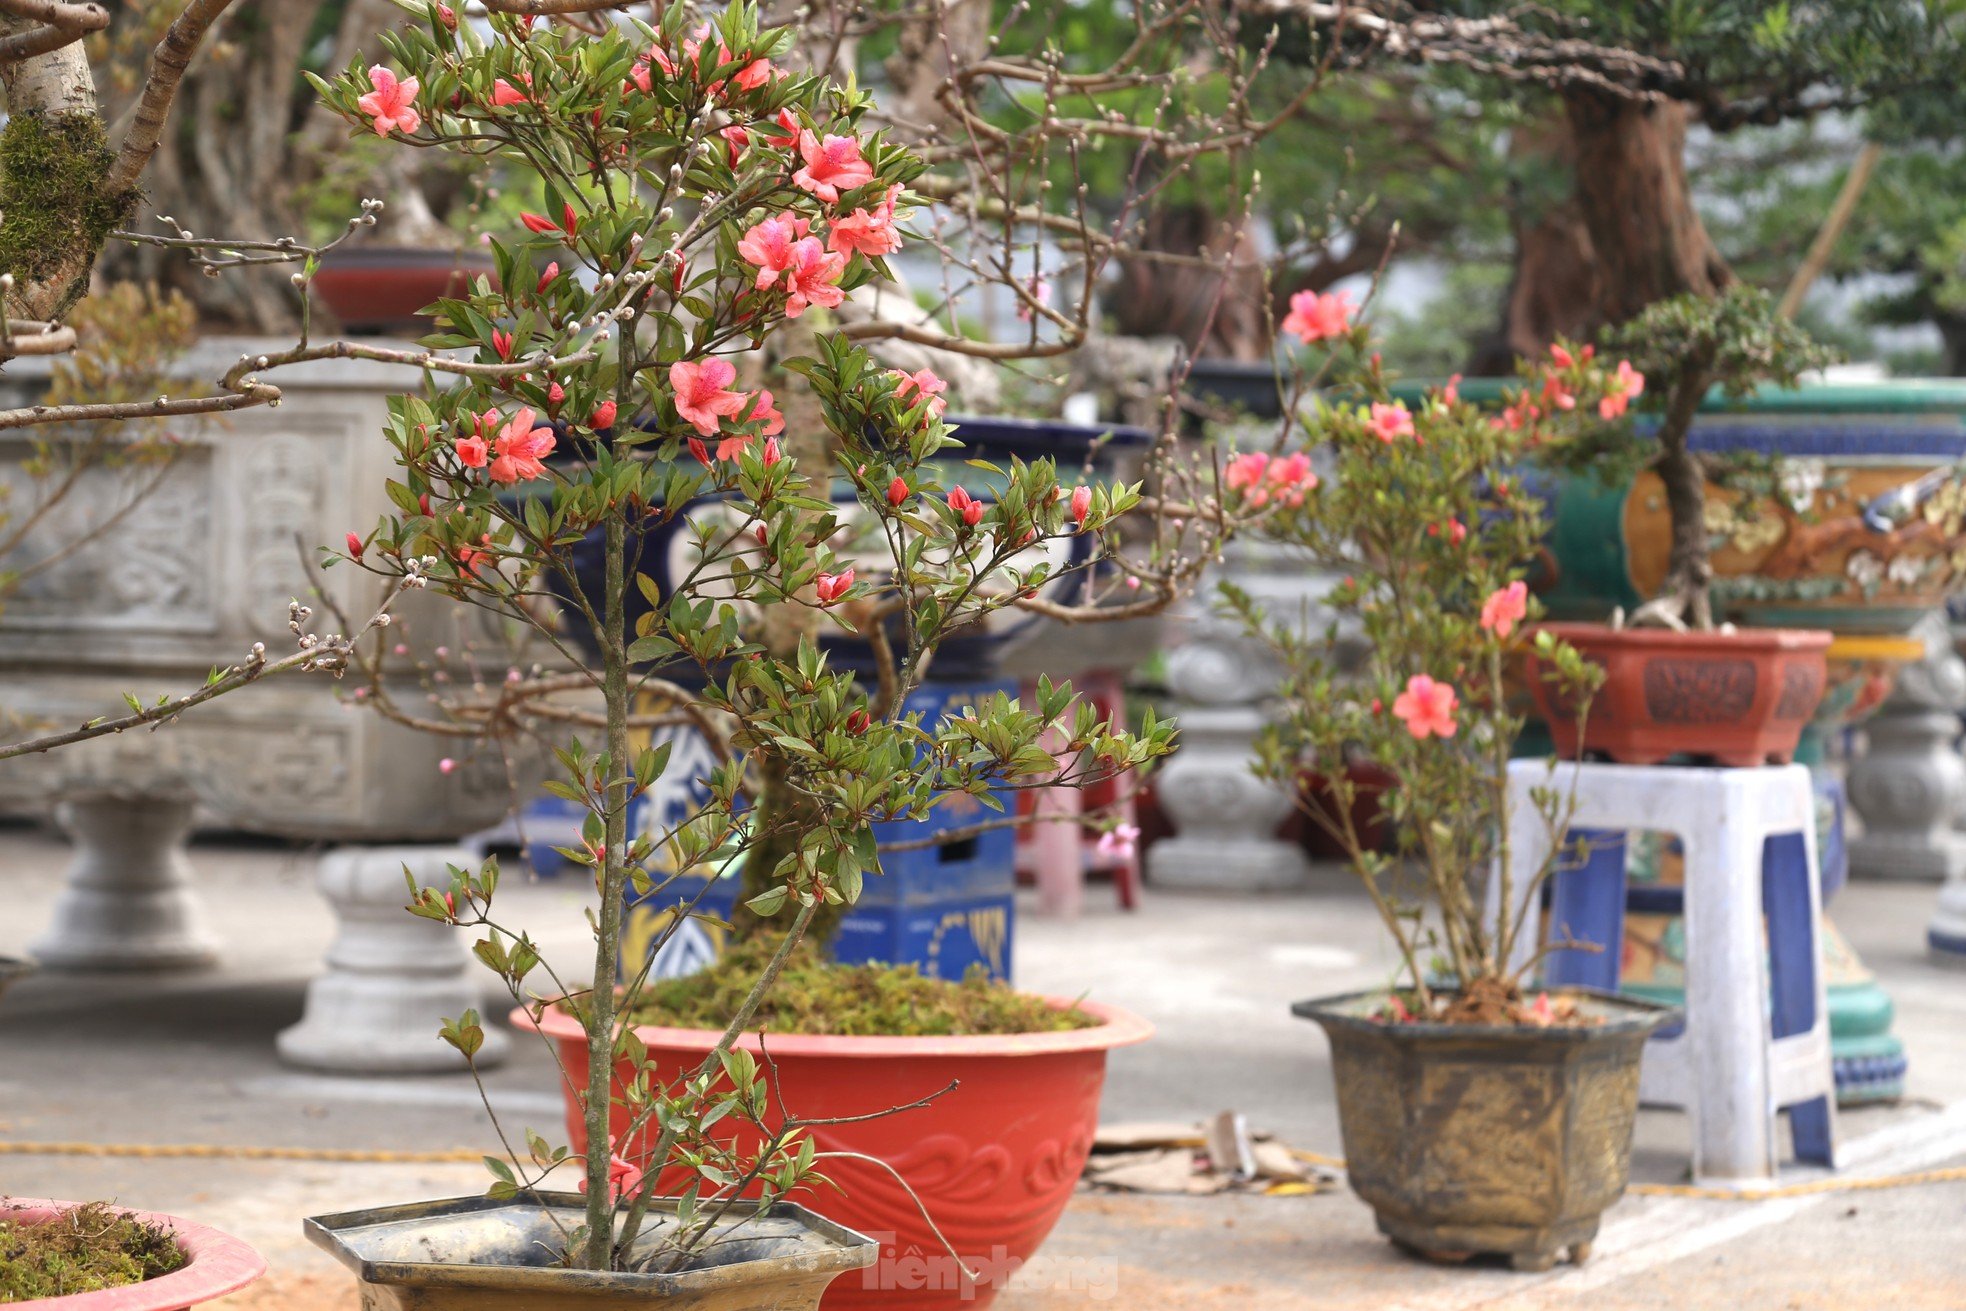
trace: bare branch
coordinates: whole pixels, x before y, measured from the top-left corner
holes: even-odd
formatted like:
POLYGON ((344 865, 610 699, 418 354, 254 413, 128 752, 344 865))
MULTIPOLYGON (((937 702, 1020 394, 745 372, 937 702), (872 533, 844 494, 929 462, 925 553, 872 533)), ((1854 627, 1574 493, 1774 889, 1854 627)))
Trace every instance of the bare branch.
POLYGON ((0 0, 0 12, 42 25, 0 37, 0 62, 11 62, 47 54, 79 41, 90 33, 102 30, 108 26, 109 14, 101 5, 93 3, 66 3, 62 0, 0 0))

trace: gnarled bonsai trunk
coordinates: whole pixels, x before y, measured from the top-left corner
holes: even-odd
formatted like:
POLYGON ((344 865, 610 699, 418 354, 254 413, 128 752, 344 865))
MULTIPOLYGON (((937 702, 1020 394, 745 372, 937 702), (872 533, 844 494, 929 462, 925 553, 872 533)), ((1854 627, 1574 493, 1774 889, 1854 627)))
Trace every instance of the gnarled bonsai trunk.
POLYGON ((1635 101, 1581 87, 1565 92, 1564 107, 1575 150, 1576 201, 1591 243, 1597 274, 1597 317, 1600 324, 1621 324, 1654 303, 1687 292, 1711 296, 1734 281, 1694 207, 1683 161, 1689 108, 1675 101, 1635 101))

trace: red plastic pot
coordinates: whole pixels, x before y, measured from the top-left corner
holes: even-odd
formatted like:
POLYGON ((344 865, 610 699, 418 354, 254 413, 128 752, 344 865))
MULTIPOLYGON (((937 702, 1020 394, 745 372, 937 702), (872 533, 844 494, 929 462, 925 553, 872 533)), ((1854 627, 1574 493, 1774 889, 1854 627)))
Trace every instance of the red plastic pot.
MULTIPOLYGON (((924 1106, 861 1122, 812 1129, 817 1150, 863 1152, 904 1178, 968 1267, 984 1275, 974 1284, 960 1273, 902 1185, 886 1167, 852 1159, 824 1160, 820 1169, 840 1186, 793 1197, 826 1217, 881 1241, 881 1260, 835 1281, 823 1300, 823 1311, 872 1308, 984 1307, 1051 1231, 1074 1190, 1093 1142, 1108 1049, 1143 1041, 1153 1033, 1149 1023, 1118 1008, 1078 1002, 1103 1024, 1077 1031, 982 1037, 768 1036, 765 1045, 776 1068, 781 1104, 799 1117, 818 1118, 864 1114, 919 1100, 957 1082, 956 1088, 924 1106)), ((658 1076, 665 1081, 695 1069, 722 1035, 710 1030, 637 1026, 658 1076)), ((587 1038, 573 1017, 549 1007, 536 1023, 521 1009, 512 1022, 551 1037, 570 1075, 584 1086, 587 1038)), ((585 1150, 585 1135, 577 1106, 565 1082, 569 1137, 576 1153, 585 1150)), ((745 1034, 738 1045, 758 1053, 758 1035, 745 1034)), ((686 1180, 679 1174, 661 1186, 678 1192, 686 1180)), ((616 1131, 625 1127, 625 1115, 616 1107, 616 1131)))
POLYGON ((1682 753, 1735 767, 1788 762, 1824 693, 1831 632, 1808 630, 1742 629, 1730 633, 1613 628, 1595 624, 1557 623, 1542 626, 1606 670, 1605 684, 1591 702, 1580 740, 1575 705, 1562 704, 1533 654, 1527 663, 1530 690, 1560 754, 1574 759, 1582 749, 1628 764, 1655 764, 1682 753))
POLYGON ((464 297, 478 274, 491 275, 496 282, 494 261, 482 251, 390 246, 364 246, 339 249, 325 256, 313 284, 333 314, 348 332, 420 335, 429 331, 432 324, 420 312, 442 297, 464 297))
MULTIPOLYGON (((170 1215, 111 1206, 112 1212, 168 1229, 190 1260, 177 1271, 148 1280, 98 1291, 35 1300, 17 1305, 40 1311, 177 1311, 208 1302, 246 1287, 266 1272, 265 1262, 251 1246, 223 1232, 170 1215)), ((46 1199, 9 1198, 0 1202, 0 1217, 28 1222, 52 1221, 80 1204, 46 1199)))

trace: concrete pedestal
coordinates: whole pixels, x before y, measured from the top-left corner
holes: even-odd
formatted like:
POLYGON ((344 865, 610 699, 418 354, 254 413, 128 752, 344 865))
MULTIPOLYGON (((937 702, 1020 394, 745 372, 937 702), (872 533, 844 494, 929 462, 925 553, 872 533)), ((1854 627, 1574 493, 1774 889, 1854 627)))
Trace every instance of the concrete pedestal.
POLYGON ((123 796, 104 794, 74 796, 58 805, 55 816, 74 842, 75 854, 48 930, 29 948, 44 968, 60 970, 150 970, 204 967, 216 962, 218 945, 205 926, 185 849, 196 803, 188 793, 123 796))
MULTIPOLYGON (((290 1063, 316 1069, 353 1073, 397 1073, 464 1069, 464 1057, 437 1036, 443 1022, 470 1008, 484 1009, 489 976, 479 971, 453 927, 408 913, 405 867, 423 887, 448 887, 447 865, 468 865, 470 853, 450 846, 341 847, 322 856, 317 877, 318 888, 338 918, 340 929, 326 956, 326 972, 309 984, 303 1020, 278 1035, 278 1054, 290 1063)), ((477 1064, 490 1067, 503 1059, 510 1045, 507 1034, 487 1023, 477 1064)))
POLYGON ((1960 732, 1959 710, 1966 707, 1966 661, 1953 651, 1950 635, 1942 621, 1934 620, 1914 633, 1926 641, 1926 658, 1903 667, 1889 698, 1864 728, 1869 749, 1848 768, 1848 799, 1862 821, 1865 831, 1849 845, 1852 877, 1939 880, 1966 876, 1966 837, 1951 826, 1966 801, 1966 765, 1957 748, 1960 732))

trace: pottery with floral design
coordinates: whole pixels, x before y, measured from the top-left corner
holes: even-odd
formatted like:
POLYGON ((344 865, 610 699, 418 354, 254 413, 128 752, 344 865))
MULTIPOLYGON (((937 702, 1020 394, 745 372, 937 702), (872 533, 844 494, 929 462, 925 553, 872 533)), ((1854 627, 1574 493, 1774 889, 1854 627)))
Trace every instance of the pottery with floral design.
MULTIPOLYGON (((107 1208, 114 1213, 169 1231, 187 1259, 185 1264, 175 1271, 136 1283, 65 1296, 39 1299, 17 1304, 38 1311, 177 1311, 221 1298, 254 1282, 267 1271, 264 1259, 248 1244, 223 1232, 170 1215, 118 1207, 107 1208)), ((10 1198, 0 1203, 0 1218, 27 1224, 55 1222, 80 1203, 30 1198, 10 1198)))
POLYGON ((1712 759, 1723 765, 1742 767, 1790 760, 1826 689, 1830 633, 1805 630, 1754 629, 1731 632, 1685 632, 1651 629, 1614 629, 1601 625, 1560 623, 1541 626, 1605 669, 1606 679, 1580 728, 1572 706, 1559 704, 1533 655, 1529 658, 1529 686, 1560 753, 1570 759, 1591 751, 1626 764, 1656 764, 1678 755, 1712 759))
MULTIPOLYGON (((1696 422, 1689 444, 1697 452, 1767 456, 1774 482, 1763 493, 1708 485, 1706 511, 1716 615, 1758 625, 1831 628, 1846 632, 1902 632, 1966 583, 1966 552, 1960 545, 1966 524, 1966 479, 1958 470, 1966 455, 1966 385, 1948 381, 1910 381, 1881 385, 1814 386, 1763 393, 1736 407, 1711 402, 1696 422)), ((1671 520, 1660 479, 1648 472, 1622 485, 1567 478, 1552 489, 1551 576, 1542 593, 1554 616, 1602 619, 1613 605, 1632 606, 1658 593, 1667 573, 1671 520)))
MULTIPOLYGON (((1076 1005, 1102 1022, 1091 1028, 1023 1035, 925 1037, 746 1035, 737 1046, 770 1058, 779 1105, 807 1119, 864 1114, 938 1095, 927 1105, 864 1121, 816 1127, 809 1132, 819 1152, 858 1152, 876 1160, 822 1159, 819 1165, 839 1189, 806 1190, 795 1199, 843 1225, 882 1239, 882 1259, 856 1276, 843 1277, 826 1293, 824 1311, 870 1308, 986 1307, 1010 1274, 1040 1246, 1064 1210, 1091 1149, 1109 1049, 1145 1041, 1153 1031, 1147 1022, 1116 1007, 1081 1001, 1076 1005), (957 1272, 935 1230, 940 1229, 980 1282, 957 1272)), ((650 1069, 665 1082, 694 1071, 722 1036, 714 1031, 637 1025, 633 1033, 648 1046, 650 1069)), ((575 1085, 584 1086, 587 1035, 570 1015, 549 1006, 537 1020, 521 1009, 512 1022, 551 1036, 575 1085)), ((582 1116, 569 1091, 567 1126, 575 1152, 585 1148, 582 1116)), ((626 1128, 626 1109, 616 1102, 616 1128, 626 1128)), ((622 1155, 636 1160, 633 1141, 622 1155)))

